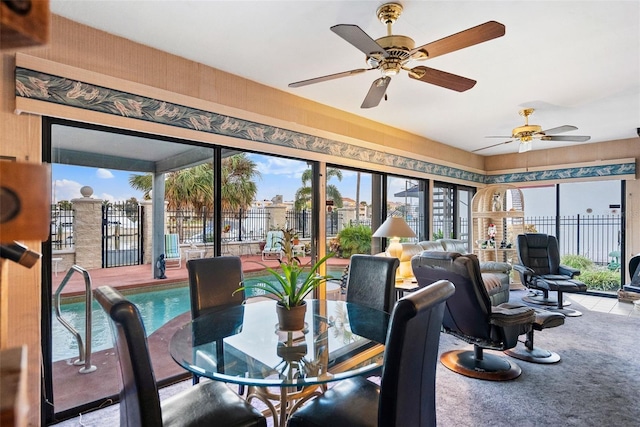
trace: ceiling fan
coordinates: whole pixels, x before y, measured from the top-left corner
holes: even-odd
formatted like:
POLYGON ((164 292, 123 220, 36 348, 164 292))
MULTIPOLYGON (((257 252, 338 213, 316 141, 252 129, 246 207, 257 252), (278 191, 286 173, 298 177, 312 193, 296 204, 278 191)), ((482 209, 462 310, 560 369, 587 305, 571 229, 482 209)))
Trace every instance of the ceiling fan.
POLYGON ((559 136, 558 134, 579 129, 577 127, 569 125, 560 126, 555 128, 548 129, 543 131, 540 125, 528 124, 528 117, 536 111, 532 108, 527 108, 519 111, 519 114, 525 118, 525 125, 513 128, 511 136, 487 136, 487 138, 512 138, 509 140, 471 151, 475 152, 516 141, 520 141, 519 154, 531 150, 531 144, 534 139, 548 141, 558 141, 585 142, 589 140, 591 136, 580 136, 576 135, 564 136, 559 136))
POLYGON ((360 108, 369 108, 377 106, 385 94, 392 77, 399 74, 401 70, 407 71, 410 78, 460 92, 470 89, 477 83, 473 80, 424 66, 418 66, 411 68, 406 64, 413 60, 423 60, 442 55, 500 37, 505 34, 505 26, 495 21, 490 21, 416 48, 414 40, 407 36, 392 34, 392 26, 404 9, 399 3, 387 3, 379 7, 376 12, 379 20, 387 26, 387 36, 374 40, 357 25, 343 24, 332 26, 331 30, 365 54, 369 68, 362 68, 291 83, 287 86, 294 88, 358 74, 372 70, 379 70, 383 75, 373 82, 360 108))

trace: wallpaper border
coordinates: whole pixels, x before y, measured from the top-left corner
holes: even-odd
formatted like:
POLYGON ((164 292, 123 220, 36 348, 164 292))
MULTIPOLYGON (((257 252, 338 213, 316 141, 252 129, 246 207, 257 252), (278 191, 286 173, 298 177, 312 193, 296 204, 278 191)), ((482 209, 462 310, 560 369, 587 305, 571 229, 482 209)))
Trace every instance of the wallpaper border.
POLYGON ((86 110, 135 119, 181 128, 324 154, 390 167, 408 170, 478 184, 489 184, 510 183, 635 175, 635 162, 590 166, 570 167, 541 171, 511 173, 496 175, 487 175, 354 145, 343 142, 204 110, 92 84, 18 66, 15 71, 16 77, 16 97, 28 98, 86 110))

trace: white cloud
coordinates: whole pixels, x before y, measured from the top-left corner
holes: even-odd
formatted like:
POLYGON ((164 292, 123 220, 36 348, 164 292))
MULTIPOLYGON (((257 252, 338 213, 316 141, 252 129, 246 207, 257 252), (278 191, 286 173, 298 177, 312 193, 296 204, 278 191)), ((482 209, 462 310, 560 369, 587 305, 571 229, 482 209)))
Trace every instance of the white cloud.
POLYGON ((99 196, 102 200, 106 200, 113 203, 119 201, 116 197, 108 193, 103 193, 99 196))
POLYGON ((110 171, 106 169, 100 168, 96 170, 96 177, 100 178, 101 179, 109 179, 114 178, 114 176, 111 171, 110 171))
POLYGON ((82 197, 80 190, 83 185, 75 181, 63 179, 53 181, 52 196, 54 204, 62 200, 70 200, 82 197))
POLYGON ((306 162, 296 160, 274 157, 261 157, 252 159, 256 164, 258 171, 263 175, 286 175, 297 178, 299 179, 304 171, 308 168, 306 162))

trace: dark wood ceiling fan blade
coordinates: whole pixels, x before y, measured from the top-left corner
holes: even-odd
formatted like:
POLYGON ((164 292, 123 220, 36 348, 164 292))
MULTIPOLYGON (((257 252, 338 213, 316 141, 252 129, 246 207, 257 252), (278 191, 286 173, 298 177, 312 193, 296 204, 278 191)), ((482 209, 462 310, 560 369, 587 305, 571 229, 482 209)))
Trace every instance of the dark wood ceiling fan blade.
POLYGON ((357 25, 345 24, 340 24, 330 27, 331 31, 332 31, 348 42, 368 56, 377 55, 377 56, 388 57, 388 54, 382 46, 381 46, 357 25))
POLYGON ((505 26, 495 21, 489 21, 485 23, 449 36, 413 49, 412 53, 422 50, 427 52, 428 58, 432 58, 458 50, 491 40, 505 35, 505 26))
POLYGON ((370 68, 368 69, 356 69, 348 71, 333 74, 291 83, 287 86, 295 88, 308 85, 326 81, 350 76, 372 70, 376 68, 370 68))
POLYGON ((557 127, 542 131, 546 135, 553 135, 570 131, 577 130, 578 128, 574 126, 570 125, 565 125, 557 127))
POLYGON ((384 96, 391 79, 390 77, 386 76, 375 80, 372 84, 366 96, 361 105, 361 108, 370 108, 378 106, 381 100, 384 96))
POLYGON ((471 89, 477 82, 474 80, 428 67, 422 66, 417 66, 409 71, 409 76, 414 79, 456 91, 461 92, 471 89))
POLYGON ((585 142, 589 140, 590 140, 590 136, 578 136, 575 135, 571 136, 544 136, 540 139, 547 141, 547 140, 554 141, 576 142, 585 142))
POLYGON ((509 140, 507 141, 506 141, 488 146, 478 149, 471 151, 472 152, 476 152, 491 148, 509 143, 513 142, 515 140, 509 140))

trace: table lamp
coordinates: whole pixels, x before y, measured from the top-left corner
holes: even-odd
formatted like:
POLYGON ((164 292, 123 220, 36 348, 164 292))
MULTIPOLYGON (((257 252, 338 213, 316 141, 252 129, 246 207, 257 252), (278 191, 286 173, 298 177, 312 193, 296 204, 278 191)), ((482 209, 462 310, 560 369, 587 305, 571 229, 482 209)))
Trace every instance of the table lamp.
POLYGON ((415 233, 402 217, 392 216, 385 220, 385 221, 375 232, 371 237, 386 237, 390 238, 390 243, 385 253, 389 256, 401 259, 402 251, 402 246, 400 243, 400 238, 407 237, 416 237, 415 233))

